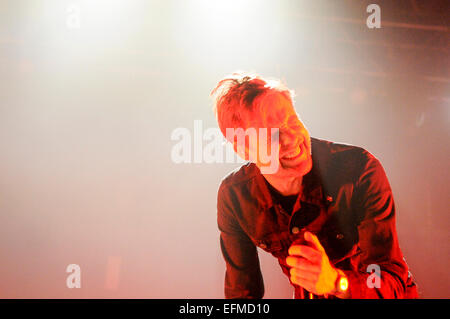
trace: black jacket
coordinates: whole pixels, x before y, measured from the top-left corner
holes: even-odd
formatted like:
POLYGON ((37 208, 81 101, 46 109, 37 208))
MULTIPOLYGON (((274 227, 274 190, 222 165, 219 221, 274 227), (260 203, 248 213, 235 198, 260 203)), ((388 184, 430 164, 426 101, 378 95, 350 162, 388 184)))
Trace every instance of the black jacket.
MULTIPOLYGON (((285 261, 289 247, 303 232, 297 233, 298 229, 311 231, 317 235, 332 264, 345 272, 349 280, 350 294, 352 298, 392 298, 417 297, 417 292, 408 272, 408 268, 398 244, 395 223, 395 208, 391 188, 380 162, 369 152, 359 147, 334 143, 318 139, 311 138, 313 166, 311 171, 303 177, 303 191, 297 200, 293 212, 285 212, 279 203, 275 202, 268 189, 265 179, 254 163, 245 164, 225 177, 220 185, 218 193, 217 209, 221 248, 226 263, 225 294, 226 298, 263 298, 264 286, 256 247, 263 249, 277 258, 284 273, 289 277, 289 269, 285 261), (381 270, 381 287, 377 288, 367 283, 372 270, 368 265, 377 264, 381 270)), ((295 298, 303 296, 302 289, 295 284, 295 298)))

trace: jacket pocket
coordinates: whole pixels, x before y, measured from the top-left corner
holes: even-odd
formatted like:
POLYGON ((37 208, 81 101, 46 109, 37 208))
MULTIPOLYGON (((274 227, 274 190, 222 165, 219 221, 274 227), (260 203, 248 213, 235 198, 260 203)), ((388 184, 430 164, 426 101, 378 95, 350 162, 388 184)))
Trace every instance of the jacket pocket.
POLYGON ((267 235, 262 238, 256 239, 252 239, 256 246, 278 258, 286 254, 287 250, 286 246, 288 245, 286 238, 285 237, 289 234, 281 233, 272 233, 267 235))
POLYGON ((331 261, 339 262, 341 260, 349 257, 357 252, 357 230, 353 230, 349 228, 345 227, 339 227, 337 224, 333 223, 327 225, 319 232, 318 237, 328 256, 331 261))

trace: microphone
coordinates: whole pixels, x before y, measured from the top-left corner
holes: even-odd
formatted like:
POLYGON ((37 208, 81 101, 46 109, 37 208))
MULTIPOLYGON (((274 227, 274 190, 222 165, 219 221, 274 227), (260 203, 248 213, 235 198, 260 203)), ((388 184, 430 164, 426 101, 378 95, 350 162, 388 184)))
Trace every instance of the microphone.
MULTIPOLYGON (((293 213, 291 221, 290 226, 291 233, 295 235, 295 238, 292 244, 301 245, 308 245, 304 238, 304 234, 308 226, 312 223, 319 217, 320 213, 320 207, 316 205, 307 203, 305 202, 301 202, 301 209, 293 213)), ((314 294, 301 287, 301 298, 305 300, 305 290, 308 294, 309 299, 314 299, 314 294)))

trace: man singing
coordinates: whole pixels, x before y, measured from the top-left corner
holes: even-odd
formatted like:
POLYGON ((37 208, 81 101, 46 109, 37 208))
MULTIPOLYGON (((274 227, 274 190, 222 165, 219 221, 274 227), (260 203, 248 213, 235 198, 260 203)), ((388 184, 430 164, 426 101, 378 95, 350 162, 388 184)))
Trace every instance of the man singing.
POLYGON ((310 137, 294 108, 292 92, 277 80, 268 80, 252 74, 236 73, 220 81, 212 93, 218 124, 226 139, 233 144, 235 152, 248 162, 226 176, 222 181, 218 190, 217 207, 221 249, 226 263, 225 298, 263 298, 264 287, 257 251, 257 246, 277 257, 282 270, 295 288, 294 298, 417 298, 417 291, 400 250, 395 227, 395 208, 391 188, 380 162, 369 152, 359 147, 331 142, 310 137), (260 152, 263 148, 270 151, 270 160, 260 152), (243 139, 237 132, 246 132, 243 139))

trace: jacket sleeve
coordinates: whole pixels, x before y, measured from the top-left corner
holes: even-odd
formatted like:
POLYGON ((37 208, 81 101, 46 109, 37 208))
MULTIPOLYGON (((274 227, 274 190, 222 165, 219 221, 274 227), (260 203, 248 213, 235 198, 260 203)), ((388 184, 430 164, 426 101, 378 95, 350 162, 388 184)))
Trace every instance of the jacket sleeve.
POLYGON ((226 265, 225 284, 224 288, 225 294, 225 298, 246 298, 251 299, 262 298, 264 294, 264 286, 256 247, 240 226, 235 217, 234 210, 228 189, 222 183, 219 188, 217 202, 217 207, 218 227, 220 231, 220 246, 226 265))
POLYGON ((348 278, 351 298, 368 298, 372 299, 383 298, 403 298, 408 278, 408 268, 400 250, 396 232, 395 219, 395 207, 392 192, 384 170, 379 161, 368 152, 368 157, 354 189, 354 199, 353 203, 357 218, 359 245, 361 252, 357 262, 352 271, 344 270, 348 278), (373 270, 380 269, 379 276, 373 270))

